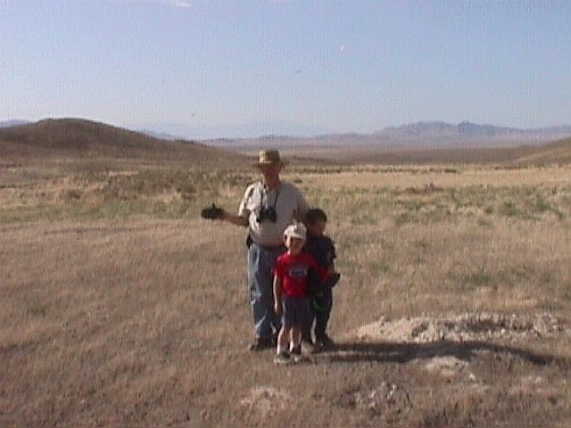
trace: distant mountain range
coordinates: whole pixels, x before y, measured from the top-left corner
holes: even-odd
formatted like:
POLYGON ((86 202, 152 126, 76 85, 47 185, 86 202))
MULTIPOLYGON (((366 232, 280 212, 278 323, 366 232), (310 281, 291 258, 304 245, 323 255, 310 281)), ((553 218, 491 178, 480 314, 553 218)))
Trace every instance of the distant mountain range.
POLYGON ((486 124, 478 124, 466 121, 460 123, 456 125, 437 121, 431 122, 418 122, 395 127, 388 127, 373 134, 395 137, 444 137, 489 138, 538 137, 545 137, 549 139, 553 136, 564 136, 571 135, 571 126, 559 126, 543 128, 527 129, 522 129, 498 126, 486 124))
POLYGON ((319 135, 311 137, 295 137, 275 135, 268 135, 255 138, 202 140, 203 143, 215 146, 240 150, 251 150, 263 148, 290 148, 295 149, 317 147, 358 148, 372 147, 379 148, 441 148, 514 147, 522 145, 536 145, 565 138, 571 136, 571 126, 559 126, 530 129, 522 129, 472 123, 467 121, 456 124, 435 121, 433 122, 418 122, 395 127, 390 127, 368 134, 352 133, 319 135))
POLYGON ((179 138, 195 140, 202 139, 230 138, 235 139, 248 138, 271 134, 293 136, 299 137, 322 134, 328 132, 322 128, 284 121, 261 121, 236 124, 205 126, 193 126, 175 122, 171 123, 167 122, 161 123, 147 123, 134 128, 145 130, 143 132, 167 136, 171 138, 179 138))
POLYGON ((36 122, 16 121, 0 122, 0 161, 13 160, 39 160, 69 158, 96 159, 144 159, 148 161, 173 161, 202 166, 210 165, 235 167, 250 165, 251 159, 235 151, 251 152, 260 148, 276 147, 285 152, 288 158, 295 159, 296 163, 329 160, 336 162, 379 162, 389 164, 449 162, 508 162, 537 164, 556 163, 571 163, 571 138, 558 138, 563 134, 571 135, 571 127, 560 127, 526 130, 465 123, 457 125, 450 125, 443 122, 425 122, 390 128, 371 134, 336 134, 305 138, 268 135, 254 139, 221 139, 197 142, 180 140, 172 141, 154 138, 143 133, 83 119, 49 119, 36 122))
MULTIPOLYGON (((295 136, 280 133, 285 130, 285 126, 278 126, 272 134, 255 137, 218 138, 202 139, 202 143, 213 146, 243 150, 250 150, 264 147, 289 148, 324 146, 339 147, 373 146, 380 147, 440 147, 444 148, 463 147, 512 147, 520 145, 534 145, 565 138, 571 136, 571 125, 527 129, 523 129, 484 124, 478 124, 466 121, 456 124, 439 121, 424 121, 385 128, 371 133, 351 133, 323 134, 311 136, 295 136)), ((172 133, 162 127, 149 127, 136 131, 155 138, 166 140, 188 139, 190 136, 183 134, 184 127, 171 126, 172 133)), ((0 121, 0 128, 24 125, 33 123, 25 120, 0 121)), ((269 123, 257 128, 259 131, 272 129, 269 123)))
POLYGON ((190 138, 211 141, 229 141, 251 142, 257 140, 273 140, 274 143, 281 139, 286 139, 291 142, 299 141, 314 144, 319 141, 360 141, 367 144, 372 140, 379 141, 379 136, 383 139, 411 140, 440 138, 508 140, 512 139, 536 141, 540 142, 565 137, 571 135, 571 125, 528 129, 522 129, 486 124, 478 124, 466 121, 456 124, 452 124, 441 121, 425 121, 396 126, 392 126, 370 133, 324 133, 316 128, 307 127, 303 128, 280 122, 253 124, 229 127, 216 127, 200 129, 192 129, 182 125, 170 124, 147 126, 141 132, 163 139, 190 138), (259 135, 253 138, 246 135, 259 135))
POLYGON ((25 125, 26 124, 31 123, 31 122, 24 120, 9 120, 5 121, 0 121, 0 128, 10 127, 15 126, 25 125))

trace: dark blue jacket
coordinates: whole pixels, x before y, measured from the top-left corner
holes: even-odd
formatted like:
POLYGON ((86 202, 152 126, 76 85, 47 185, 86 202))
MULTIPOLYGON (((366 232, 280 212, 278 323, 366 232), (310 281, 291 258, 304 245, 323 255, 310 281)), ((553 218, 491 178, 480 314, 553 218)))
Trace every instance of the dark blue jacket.
POLYGON ((305 245, 305 250, 313 256, 317 262, 319 266, 326 270, 331 267, 336 257, 336 252, 334 242, 328 237, 323 235, 321 236, 313 236, 308 233, 305 245))

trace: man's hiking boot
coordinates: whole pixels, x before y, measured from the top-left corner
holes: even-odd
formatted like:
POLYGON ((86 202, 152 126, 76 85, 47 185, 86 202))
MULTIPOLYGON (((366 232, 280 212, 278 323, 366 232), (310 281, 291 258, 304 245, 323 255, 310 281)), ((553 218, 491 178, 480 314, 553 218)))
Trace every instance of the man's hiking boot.
POLYGON ((287 351, 283 351, 276 355, 274 359, 274 363, 278 365, 283 365, 288 364, 292 362, 292 359, 290 355, 287 351))
POLYGON ((272 338, 260 337, 256 337, 253 343, 250 344, 248 348, 251 351, 260 351, 266 349, 272 348, 273 346, 273 342, 272 338))

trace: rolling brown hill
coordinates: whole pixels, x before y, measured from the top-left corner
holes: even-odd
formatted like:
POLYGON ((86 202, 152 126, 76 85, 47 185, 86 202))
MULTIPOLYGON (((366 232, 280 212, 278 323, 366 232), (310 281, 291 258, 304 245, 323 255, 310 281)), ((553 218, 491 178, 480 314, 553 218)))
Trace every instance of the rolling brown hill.
POLYGON ((233 152, 211 147, 194 142, 181 140, 169 141, 158 139, 144 134, 97 122, 81 119, 47 119, 30 124, 0 129, 0 157, 5 160, 35 160, 61 158, 101 158, 140 159, 190 162, 202 165, 209 164, 238 166, 248 164, 248 157, 233 152))
MULTIPOLYGON (((202 166, 213 165, 224 167, 240 167, 249 165, 251 158, 236 151, 185 140, 167 141, 141 133, 90 120, 69 118, 65 119, 48 119, 29 124, 0 128, 0 158, 5 161, 32 161, 56 159, 127 159, 155 161, 173 161, 202 166)), ((538 146, 529 146, 494 148, 464 148, 384 149, 362 146, 349 148, 345 147, 331 147, 311 148, 308 152, 299 148, 295 149, 285 144, 278 147, 290 158, 295 158, 295 163, 303 164, 325 159, 329 161, 388 163, 473 163, 502 163, 531 164, 571 163, 571 137, 538 146)), ((252 157, 257 149, 248 152, 252 157)))
POLYGON ((546 144, 536 148, 530 153, 516 159, 516 162, 520 164, 535 164, 535 165, 560 163, 561 164, 571 164, 571 138, 567 138, 546 144))

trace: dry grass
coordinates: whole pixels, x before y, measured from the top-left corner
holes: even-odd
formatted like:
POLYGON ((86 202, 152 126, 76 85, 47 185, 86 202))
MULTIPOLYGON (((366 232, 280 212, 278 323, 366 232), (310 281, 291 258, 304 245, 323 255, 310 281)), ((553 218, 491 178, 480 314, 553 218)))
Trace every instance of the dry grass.
POLYGON ((139 427, 280 426, 503 427, 568 426, 571 421, 569 371, 571 366, 569 318, 571 307, 571 187, 568 168, 525 168, 514 170, 452 166, 382 168, 374 166, 290 169, 286 178, 297 182, 312 202, 325 208, 330 216, 329 231, 337 243, 342 282, 336 290, 331 332, 341 342, 337 350, 314 356, 314 364, 274 367, 271 352, 252 354, 244 350, 253 333, 245 286, 244 230, 197 219, 198 208, 212 200, 235 210, 246 183, 255 177, 250 170, 202 171, 130 163, 122 168, 100 165, 89 172, 70 164, 47 170, 17 165, 1 170, 0 219, 2 280, 0 284, 0 425, 10 427, 139 427), (460 341, 414 341, 397 335, 360 338, 358 330, 381 319, 394 322, 420 316, 443 318, 486 312, 508 317, 549 314, 561 328, 549 336, 510 334, 460 341))

